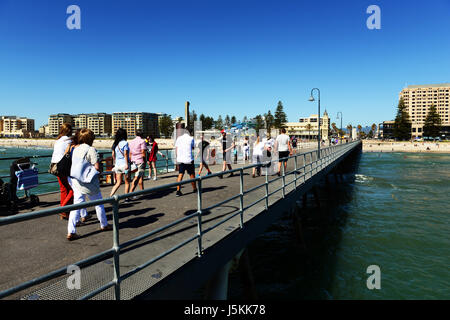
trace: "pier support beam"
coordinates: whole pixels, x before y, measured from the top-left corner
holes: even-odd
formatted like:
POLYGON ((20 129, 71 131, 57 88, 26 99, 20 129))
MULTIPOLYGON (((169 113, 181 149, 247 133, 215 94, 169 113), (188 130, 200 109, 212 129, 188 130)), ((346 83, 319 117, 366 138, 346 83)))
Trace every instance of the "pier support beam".
POLYGON ((245 249, 240 258, 238 268, 239 268, 241 280, 243 288, 243 298, 247 300, 258 300, 257 292, 250 263, 250 257, 249 259, 248 249, 245 249))
POLYGON ((232 261, 230 261, 227 263, 216 272, 208 282, 206 287, 205 300, 226 300, 228 295, 228 277, 231 264, 232 266, 232 261))
POLYGON ((312 188, 315 201, 317 208, 320 208, 320 201, 317 187, 315 186, 312 188))
POLYGON ((296 201, 291 211, 293 222, 293 224, 297 240, 300 244, 303 250, 306 251, 306 244, 304 239, 303 234, 301 219, 301 210, 299 206, 296 201))

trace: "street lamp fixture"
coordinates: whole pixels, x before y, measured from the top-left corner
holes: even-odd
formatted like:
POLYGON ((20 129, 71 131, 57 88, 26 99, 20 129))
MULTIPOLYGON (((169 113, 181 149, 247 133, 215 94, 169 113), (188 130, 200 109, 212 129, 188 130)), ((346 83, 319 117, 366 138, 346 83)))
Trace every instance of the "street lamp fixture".
POLYGON ((320 122, 320 91, 318 88, 314 88, 311 90, 311 94, 309 99, 308 99, 310 102, 314 102, 315 100, 314 96, 313 95, 313 91, 316 90, 318 91, 318 137, 317 135, 318 141, 318 159, 320 159, 320 147, 321 141, 320 122))

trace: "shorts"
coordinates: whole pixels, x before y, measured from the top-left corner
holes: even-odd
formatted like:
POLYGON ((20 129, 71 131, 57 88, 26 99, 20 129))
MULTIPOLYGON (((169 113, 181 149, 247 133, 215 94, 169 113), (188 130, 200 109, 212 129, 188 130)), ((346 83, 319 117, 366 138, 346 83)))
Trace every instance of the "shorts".
POLYGON ((223 161, 226 162, 231 162, 230 152, 225 152, 227 153, 223 153, 223 161))
POLYGON ((179 163, 178 165, 179 169, 179 174, 184 174, 186 172, 190 175, 195 175, 195 167, 194 162, 187 164, 183 163, 179 163))
POLYGON ((262 156, 253 154, 252 156, 252 160, 253 164, 257 164, 258 166, 255 168, 260 168, 262 163, 262 156))
POLYGON ((131 171, 135 173, 135 177, 143 177, 145 172, 145 163, 138 164, 132 163, 131 166, 131 171))
POLYGON ((126 164, 124 164, 117 166, 118 165, 114 166, 114 167, 112 171, 116 173, 117 174, 124 174, 125 172, 126 164))
MULTIPOLYGON (((280 159, 284 158, 289 157, 289 151, 281 151, 277 154, 279 154, 279 159, 280 159)), ((289 159, 284 159, 286 160, 280 160, 281 162, 285 162, 289 159)))

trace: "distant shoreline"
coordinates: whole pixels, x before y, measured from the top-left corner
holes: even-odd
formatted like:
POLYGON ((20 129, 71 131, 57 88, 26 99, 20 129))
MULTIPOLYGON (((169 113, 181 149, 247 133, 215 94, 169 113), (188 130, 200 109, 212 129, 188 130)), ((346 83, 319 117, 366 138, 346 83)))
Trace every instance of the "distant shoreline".
POLYGON ((363 153, 378 152, 388 153, 391 152, 419 153, 440 153, 445 154, 450 153, 450 143, 448 142, 384 142, 376 140, 363 140, 363 153))

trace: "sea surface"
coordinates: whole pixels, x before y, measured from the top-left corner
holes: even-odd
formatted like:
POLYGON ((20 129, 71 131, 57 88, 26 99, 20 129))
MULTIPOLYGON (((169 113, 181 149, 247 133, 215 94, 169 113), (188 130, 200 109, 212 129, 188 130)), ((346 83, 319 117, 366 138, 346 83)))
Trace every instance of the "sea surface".
MULTIPOLYGON (((258 299, 277 300, 322 299, 450 299, 450 154, 387 153, 363 153, 354 172, 344 174, 344 181, 336 184, 333 176, 329 189, 324 184, 320 190, 320 210, 312 197, 308 199, 307 209, 302 209, 303 234, 306 250, 296 237, 291 217, 287 216, 271 226, 267 232, 252 243, 248 249, 258 299), (369 289, 366 282, 373 272, 367 273, 367 268, 372 265, 378 266, 380 271, 380 289, 369 289)), ((244 296, 239 270, 235 270, 230 278, 230 299, 239 299, 244 296)))

